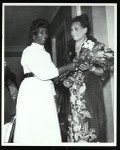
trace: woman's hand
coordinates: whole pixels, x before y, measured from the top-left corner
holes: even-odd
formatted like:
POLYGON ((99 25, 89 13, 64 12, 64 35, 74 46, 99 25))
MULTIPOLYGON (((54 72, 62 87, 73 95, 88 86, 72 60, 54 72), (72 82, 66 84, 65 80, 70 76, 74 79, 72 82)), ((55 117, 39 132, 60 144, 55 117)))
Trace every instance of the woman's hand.
POLYGON ((59 74, 60 75, 67 72, 72 71, 74 71, 76 68, 78 64, 78 62, 73 62, 69 63, 66 65, 58 68, 59 74))
POLYGON ((78 63, 76 62, 72 62, 68 64, 67 63, 67 67, 69 71, 74 71, 76 68, 78 63))
POLYGON ((90 64, 86 62, 82 63, 84 64, 79 65, 79 69, 83 71, 88 70, 92 67, 92 64, 90 64))

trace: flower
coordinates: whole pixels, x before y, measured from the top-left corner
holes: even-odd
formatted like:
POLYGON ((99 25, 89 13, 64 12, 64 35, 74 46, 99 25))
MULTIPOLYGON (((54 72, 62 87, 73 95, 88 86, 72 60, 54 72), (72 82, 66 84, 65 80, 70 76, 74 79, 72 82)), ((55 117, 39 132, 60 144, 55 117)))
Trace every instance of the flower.
POLYGON ((85 48, 92 49, 95 44, 95 43, 90 40, 88 40, 88 41, 84 43, 83 47, 85 48))
POLYGON ((83 83, 79 90, 80 95, 81 94, 85 92, 86 88, 85 83, 83 83))
POLYGON ((80 112, 81 116, 81 118, 86 118, 84 117, 91 118, 92 118, 90 113, 88 111, 84 110, 80 112))
POLYGON ((75 141, 78 141, 79 134, 77 133, 75 133, 74 138, 75 136, 75 141))
POLYGON ((82 102, 79 100, 77 100, 76 103, 78 105, 82 105, 82 102))
POLYGON ((73 85, 67 80, 64 80, 63 83, 64 86, 68 88, 69 88, 73 85))
POLYGON ((75 123, 74 122, 74 127, 75 131, 77 131, 79 126, 77 125, 79 122, 79 118, 75 115, 74 114, 73 119, 75 123))
POLYGON ((76 97, 74 94, 72 94, 70 100, 72 103, 75 103, 76 97))
POLYGON ((98 57, 104 57, 104 51, 98 51, 98 54, 97 52, 96 57, 100 58, 98 57))

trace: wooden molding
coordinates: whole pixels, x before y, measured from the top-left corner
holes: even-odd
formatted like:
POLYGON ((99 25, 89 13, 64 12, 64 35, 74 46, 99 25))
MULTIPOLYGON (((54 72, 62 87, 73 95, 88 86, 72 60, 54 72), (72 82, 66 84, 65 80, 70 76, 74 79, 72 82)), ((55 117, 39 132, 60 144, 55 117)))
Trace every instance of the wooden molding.
POLYGON ((15 51, 13 52, 5 52, 5 57, 21 57, 22 53, 23 52, 15 51))

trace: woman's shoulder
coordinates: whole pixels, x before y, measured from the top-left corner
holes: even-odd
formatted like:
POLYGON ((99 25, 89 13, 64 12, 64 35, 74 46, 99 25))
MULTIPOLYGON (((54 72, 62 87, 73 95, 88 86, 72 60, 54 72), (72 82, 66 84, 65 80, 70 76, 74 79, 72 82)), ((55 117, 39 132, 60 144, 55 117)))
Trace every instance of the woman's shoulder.
POLYGON ((29 52, 30 46, 28 46, 23 50, 22 55, 23 58, 23 55, 27 55, 29 52))
POLYGON ((98 41, 95 37, 91 36, 89 36, 88 35, 87 40, 91 40, 93 42, 97 42, 98 41))

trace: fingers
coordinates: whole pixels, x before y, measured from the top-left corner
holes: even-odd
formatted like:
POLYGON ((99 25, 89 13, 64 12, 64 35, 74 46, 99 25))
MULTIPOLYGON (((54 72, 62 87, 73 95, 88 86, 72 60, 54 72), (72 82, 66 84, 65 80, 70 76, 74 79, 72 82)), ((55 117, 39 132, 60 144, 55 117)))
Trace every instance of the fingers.
POLYGON ((87 70, 91 67, 91 64, 89 64, 86 62, 84 62, 84 63, 79 66, 79 67, 82 71, 87 70))
POLYGON ((89 69, 92 65, 87 62, 85 62, 80 65, 79 64, 78 62, 73 62, 69 65, 71 66, 70 69, 72 71, 76 69, 76 67, 80 67, 78 68, 83 71, 85 70, 89 70, 89 69))
POLYGON ((86 54, 90 53, 89 49, 85 49, 84 52, 86 54))
POLYGON ((83 71, 88 69, 87 68, 87 67, 82 64, 82 65, 79 66, 79 69, 83 71))

